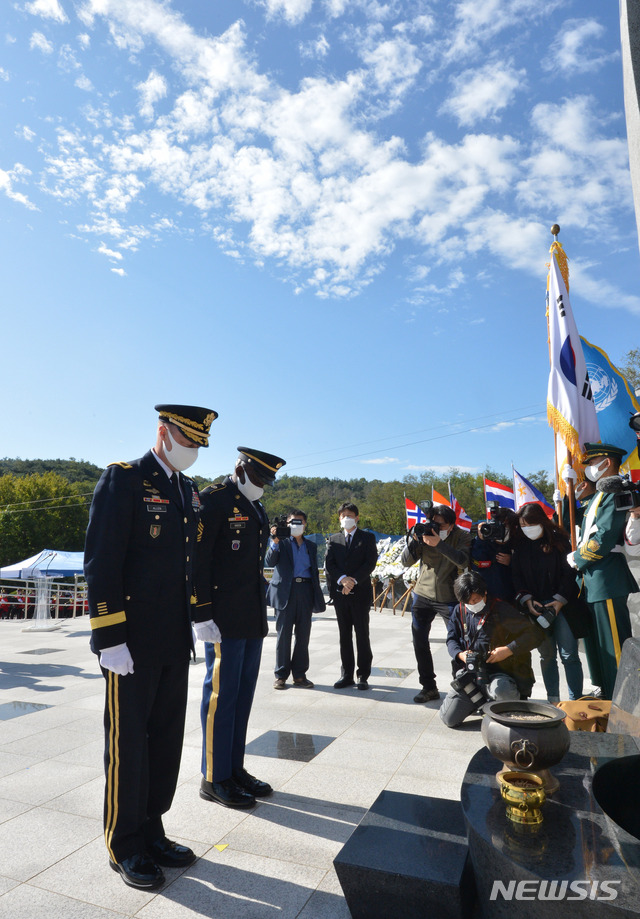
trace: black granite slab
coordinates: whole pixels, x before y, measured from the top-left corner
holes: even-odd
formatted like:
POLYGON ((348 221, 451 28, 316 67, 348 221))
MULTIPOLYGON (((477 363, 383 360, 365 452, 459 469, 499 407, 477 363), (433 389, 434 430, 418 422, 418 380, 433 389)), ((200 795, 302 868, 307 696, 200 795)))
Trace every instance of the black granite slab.
POLYGON ((14 701, 0 704, 0 721, 7 720, 52 707, 46 704, 27 702, 21 702, 14 701))
POLYGON ((275 730, 266 732, 247 744, 245 748, 246 753, 301 762, 309 762, 336 738, 331 736, 279 731, 275 730))
POLYGON ((439 919, 462 919, 471 915, 474 894, 473 879, 467 864, 467 848, 464 823, 460 802, 383 790, 334 861, 336 872, 353 919, 419 919, 430 916, 439 919))
POLYGON ((640 750, 640 640, 636 638, 629 638, 623 644, 614 690, 610 716, 607 729, 608 733, 622 733, 631 735, 640 750))
MULTIPOLYGON (((620 734, 572 732, 570 750, 561 762, 550 770, 560 783, 559 788, 542 807, 543 823, 538 827, 521 827, 509 820, 495 778, 500 763, 485 748, 473 756, 463 782, 461 801, 467 827, 470 857, 477 885, 479 910, 485 919, 621 919, 637 919, 640 915, 640 841, 615 824, 598 803, 592 790, 593 776, 601 766, 638 753, 633 738, 620 734), (493 886, 498 881, 515 889, 519 882, 533 882, 520 889, 529 898, 517 900, 506 897, 493 886), (548 899, 552 881, 561 893, 563 882, 579 884, 575 890, 569 889, 561 899, 548 899), (616 899, 606 899, 614 891, 616 899), (613 884, 608 890, 602 883, 613 884)), ((634 788, 640 788, 640 777, 634 788)), ((630 793, 634 786, 626 785, 630 793)))
POLYGON ((41 655, 60 652, 63 649, 55 648, 57 649, 43 648, 35 648, 37 649, 32 649, 21 652, 20 653, 26 654, 41 655))

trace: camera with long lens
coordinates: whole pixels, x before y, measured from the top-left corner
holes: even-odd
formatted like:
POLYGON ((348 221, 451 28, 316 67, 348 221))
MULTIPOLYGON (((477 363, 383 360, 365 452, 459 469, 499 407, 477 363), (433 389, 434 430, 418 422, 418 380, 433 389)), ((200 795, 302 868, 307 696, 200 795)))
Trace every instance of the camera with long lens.
POLYGON ((489 519, 479 524, 478 529, 479 533, 483 539, 490 541, 504 541, 506 534, 506 527, 504 522, 499 519, 500 513, 500 504, 496 501, 487 502, 487 514, 489 519))
POLYGON ((291 528, 287 523, 287 519, 286 515, 281 515, 279 516, 275 516, 271 524, 271 527, 275 527, 275 533, 272 534, 273 538, 282 539, 288 539, 291 535, 291 528))
POLYGON ((486 656, 484 650, 471 650, 467 652, 465 663, 465 669, 459 672, 450 685, 454 690, 468 699, 473 705, 475 710, 489 700, 487 685, 486 656))
POLYGON ((530 618, 532 622, 542 627, 543 629, 548 630, 552 627, 557 615, 557 614, 553 606, 542 605, 537 603, 534 600, 533 604, 535 609, 539 611, 539 615, 530 614, 529 618, 530 618))
POLYGON ((410 535, 416 539, 421 540, 423 536, 434 535, 438 533, 439 529, 438 525, 434 523, 433 519, 434 511, 434 504, 430 501, 425 501, 420 503, 420 508, 428 519, 415 524, 410 531, 410 535))

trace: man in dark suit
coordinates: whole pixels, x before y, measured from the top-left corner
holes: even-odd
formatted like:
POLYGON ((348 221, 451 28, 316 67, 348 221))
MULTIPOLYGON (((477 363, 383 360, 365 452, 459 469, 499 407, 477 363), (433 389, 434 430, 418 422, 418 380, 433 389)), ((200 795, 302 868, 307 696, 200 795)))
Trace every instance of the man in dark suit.
POLYGON ((367 691, 372 659, 372 654, 369 636, 369 613, 373 600, 371 576, 377 562, 377 552, 375 536, 358 528, 359 512, 355 504, 344 502, 338 510, 342 532, 329 537, 325 566, 331 597, 334 603, 340 636, 341 677, 333 686, 338 689, 353 686, 355 662, 353 647, 352 631, 355 632, 357 655, 357 689, 367 691))
POLYGON ((85 575, 88 587, 92 650, 99 655, 106 686, 104 722, 106 783, 104 809, 105 838, 111 865, 129 886, 151 890, 165 882, 161 867, 184 867, 196 860, 192 850, 166 839, 161 816, 170 809, 177 782, 185 721, 189 659, 193 649, 191 617, 195 602, 192 592, 192 566, 200 504, 196 483, 180 473, 195 462, 199 447, 207 447, 210 426, 218 413, 194 406, 158 405, 159 419, 155 446, 139 460, 111 464, 103 473, 93 496, 85 548, 85 575))
POLYGON ((270 544, 265 557, 265 565, 274 569, 268 592, 268 603, 275 609, 277 638, 276 646, 275 689, 285 689, 288 676, 292 673, 294 686, 312 689, 314 685, 306 676, 309 665, 309 644, 312 614, 324 611, 326 607, 320 584, 317 562, 317 546, 303 535, 308 520, 303 510, 296 510, 288 515, 287 523, 291 531, 290 537, 280 541, 276 536, 276 526, 272 527, 270 544), (292 634, 295 628, 295 642, 293 656, 291 652, 292 634))
POLYGON ((247 729, 259 669, 263 640, 267 633, 266 590, 263 567, 270 527, 266 513, 260 501, 265 485, 273 485, 277 471, 286 463, 282 458, 250 448, 239 447, 234 473, 221 483, 203 489, 198 538, 196 573, 197 619, 213 620, 222 635, 212 641, 205 638, 206 675, 204 680, 201 716, 203 736, 201 798, 230 807, 252 807, 256 798, 272 794, 271 786, 249 774, 243 766, 247 729))

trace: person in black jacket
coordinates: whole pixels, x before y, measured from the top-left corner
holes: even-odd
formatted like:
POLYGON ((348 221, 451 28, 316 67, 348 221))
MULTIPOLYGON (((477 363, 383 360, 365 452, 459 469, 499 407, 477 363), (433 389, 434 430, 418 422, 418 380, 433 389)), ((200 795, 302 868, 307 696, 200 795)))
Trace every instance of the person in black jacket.
POLYGON ((375 536, 358 528, 359 510, 355 504, 344 502, 338 510, 342 532, 329 536, 325 565, 331 598, 334 603, 340 638, 341 677, 333 686, 338 689, 347 688, 354 685, 354 670, 356 665, 353 648, 352 632, 355 632, 357 655, 357 689, 368 690, 368 682, 373 657, 369 637, 369 616, 373 598, 371 575, 377 563, 377 552, 375 536))
MULTIPOLYGON (((484 581, 476 572, 466 572, 455 579, 454 590, 458 602, 449 619, 447 635, 447 647, 452 659, 452 670, 455 678, 467 670, 467 658, 470 652, 479 652, 486 662, 481 675, 486 684, 485 697, 497 701, 505 701, 529 698, 535 680, 532 668, 530 651, 544 639, 542 631, 525 616, 508 603, 490 596, 484 581)), ((464 691, 452 688, 444 699, 439 711, 440 718, 448 727, 456 727, 479 707, 464 691)))
POLYGON ((252 807, 256 798, 272 794, 271 786, 249 774, 244 767, 246 735, 260 663, 263 641, 267 633, 266 590, 263 568, 270 528, 266 513, 260 501, 265 485, 273 485, 277 471, 286 464, 282 458, 252 448, 240 447, 234 473, 221 483, 203 489, 198 537, 195 581, 198 619, 212 621, 219 630, 218 638, 205 638, 206 671, 201 708, 203 743, 200 797, 230 807, 252 807))
POLYGON ((557 614, 546 631, 546 640, 539 647, 542 673, 548 701, 552 703, 560 701, 559 678, 557 655, 558 650, 564 667, 571 701, 580 698, 583 690, 583 671, 579 655, 576 635, 584 636, 587 632, 589 612, 578 600, 578 588, 573 571, 566 560, 571 547, 568 534, 549 519, 541 506, 535 503, 527 503, 518 512, 520 531, 514 534, 513 545, 512 576, 518 604, 532 616, 540 617, 544 606, 550 607, 557 614))
POLYGON ((92 650, 99 655, 102 672, 106 680, 105 725, 105 761, 106 783, 104 809, 105 838, 111 865, 129 886, 151 890, 165 881, 160 867, 184 867, 196 860, 192 850, 166 839, 161 816, 170 808, 177 783, 185 721, 189 659, 193 646, 191 619, 195 601, 192 590, 192 566, 200 503, 196 483, 180 473, 196 461, 199 447, 207 447, 210 426, 217 413, 201 407, 158 404, 159 419, 155 446, 139 460, 111 464, 100 478, 93 497, 85 546, 85 575, 88 587, 92 650))
POLYGON ((313 612, 323 612, 326 607, 320 583, 317 561, 317 546, 313 541, 303 536, 307 521, 306 513, 298 509, 288 514, 287 523, 291 531, 291 536, 282 540, 277 538, 275 525, 271 529, 271 539, 265 558, 265 566, 274 568, 268 591, 268 603, 275 609, 277 639, 274 689, 285 689, 288 676, 292 674, 294 686, 311 689, 315 685, 306 676, 309 665, 309 644, 313 612), (292 655, 290 646, 295 628, 295 643, 292 655))
POLYGON ((511 603, 514 598, 514 592, 511 571, 511 534, 518 526, 518 521, 514 512, 507 508, 491 509, 491 520, 503 524, 505 528, 505 535, 503 539, 498 539, 485 535, 483 524, 479 523, 477 534, 473 540, 471 547, 471 569, 476 571, 484 580, 491 595, 511 603))

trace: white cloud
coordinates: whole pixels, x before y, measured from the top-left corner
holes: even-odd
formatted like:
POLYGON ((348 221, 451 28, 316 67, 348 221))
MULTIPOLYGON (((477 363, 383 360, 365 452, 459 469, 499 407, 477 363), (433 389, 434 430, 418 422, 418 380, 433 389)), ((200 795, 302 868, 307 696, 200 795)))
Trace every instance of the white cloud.
POLYGON ((455 24, 447 54, 448 58, 459 62, 460 58, 475 53, 481 43, 491 41, 503 30, 515 26, 520 30, 531 21, 547 16, 565 0, 548 0, 543 5, 537 0, 458 0, 455 9, 455 24))
POLYGON ((25 10, 33 15, 37 15, 47 19, 51 19, 57 22, 62 23, 68 22, 68 18, 58 0, 34 0, 25 4, 25 10))
POLYGON ((394 39, 382 41, 363 51, 363 59, 368 66, 372 68, 377 85, 380 90, 389 90, 394 98, 402 95, 413 83, 422 66, 415 46, 404 37, 400 36, 394 39))
POLYGON ((140 102, 138 108, 142 116, 147 119, 152 119, 154 115, 154 107, 155 103, 163 98, 167 95, 167 83, 163 76, 152 69, 146 81, 139 83, 136 87, 140 93, 140 102))
POLYGON ((82 90, 89 92, 93 91, 93 85, 90 79, 86 75, 82 74, 75 81, 75 86, 82 90))
POLYGON ((430 471, 437 475, 446 474, 452 474, 458 472, 475 474, 479 471, 479 467, 471 467, 455 465, 421 465, 409 464, 404 467, 405 471, 425 472, 430 471))
POLYGON ((30 48, 39 50, 46 54, 50 54, 54 51, 53 45, 44 35, 43 33, 36 31, 32 35, 30 39, 30 48))
POLYGON ((487 63, 483 68, 464 71, 453 78, 454 92, 442 105, 440 111, 453 114, 461 126, 471 126, 483 119, 496 117, 497 113, 511 104, 518 89, 522 89, 526 75, 525 69, 516 70, 512 64, 495 61, 487 63))
POLYGON ((20 164, 16 164, 12 170, 6 171, 0 168, 0 192, 4 193, 8 198, 23 205, 31 210, 38 210, 38 208, 23 194, 14 189, 14 182, 22 176, 30 172, 20 164))
POLYGON ((126 271, 122 268, 117 268, 111 267, 110 271, 119 276, 122 277, 126 276, 126 271))
POLYGON ((317 39, 310 41, 300 43, 299 49, 302 58, 325 58, 331 48, 324 34, 321 34, 317 39))
POLYGON ((112 259, 119 261, 123 260, 123 256, 120 252, 110 249, 106 245, 102 244, 97 248, 98 253, 102 254, 112 259))
POLYGON ((2 67, 0 67, 0 79, 6 82, 10 81, 9 80, 9 75, 7 71, 2 67))
POLYGON ((16 130, 16 134, 24 139, 29 142, 33 140, 36 136, 36 133, 27 126, 23 125, 24 126, 19 126, 16 130))
POLYGON ((89 48, 91 41, 90 37, 87 33, 83 33, 78 36, 78 45, 85 50, 89 48))
POLYGON ((376 465, 380 465, 391 464, 399 462, 399 459, 394 457, 380 457, 380 458, 361 460, 362 463, 367 464, 376 465))
POLYGON ((311 9, 313 0, 259 0, 260 5, 264 7, 267 11, 268 16, 273 17, 281 15, 285 20, 291 24, 296 24, 302 21, 311 9))
POLYGON ((619 56, 618 53, 608 54, 589 44, 604 36, 605 28, 595 19, 571 19, 562 24, 561 30, 554 40, 550 48, 549 53, 542 63, 542 67, 547 71, 555 73, 560 71, 568 75, 586 73, 600 69, 603 65, 619 56))

